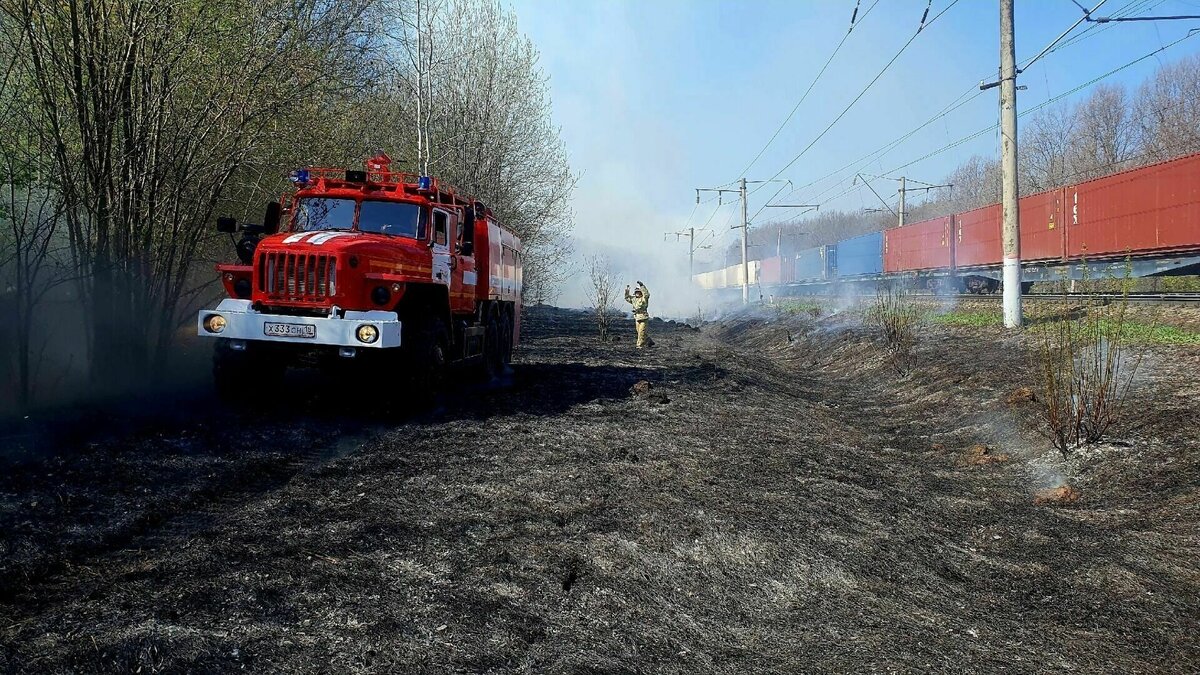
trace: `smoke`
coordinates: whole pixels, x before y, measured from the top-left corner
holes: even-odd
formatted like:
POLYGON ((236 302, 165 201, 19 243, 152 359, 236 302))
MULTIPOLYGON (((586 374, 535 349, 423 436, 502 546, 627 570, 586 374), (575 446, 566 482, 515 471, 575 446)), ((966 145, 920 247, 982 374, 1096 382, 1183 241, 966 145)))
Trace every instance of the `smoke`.
MULTIPOLYGON (((561 290, 558 303, 564 307, 581 308, 589 307, 589 292, 586 259, 592 255, 604 256, 609 262, 618 291, 617 309, 629 310, 623 298, 624 287, 628 285, 632 288, 639 280, 645 283, 651 294, 650 311, 652 316, 668 319, 691 320, 699 314, 706 320, 713 318, 721 303, 714 293, 702 289, 691 282, 688 267, 686 243, 680 244, 678 250, 667 253, 638 251, 615 245, 576 240, 574 246, 573 273, 569 275, 561 290)), ((755 286, 751 293, 757 300, 758 292, 755 286)))
POLYGON ((855 312, 865 303, 873 301, 877 290, 873 285, 850 283, 836 283, 831 286, 833 290, 833 300, 831 310, 831 314, 839 314, 849 312, 855 312))
POLYGON ((960 291, 956 282, 953 277, 932 280, 931 289, 934 297, 933 312, 939 315, 951 313, 958 307, 960 291))
MULTIPOLYGON (((184 322, 177 331, 160 369, 139 368, 130 363, 115 363, 119 367, 129 371, 123 381, 98 381, 93 371, 88 337, 89 331, 84 304, 72 285, 65 284, 51 290, 36 306, 31 321, 32 342, 29 356, 30 380, 30 402, 25 408, 20 405, 18 351, 15 335, 11 326, 0 332, 0 346, 5 351, 0 358, 0 420, 19 418, 29 414, 83 404, 94 404, 150 394, 168 394, 208 386, 212 342, 196 336, 191 322, 184 322)), ((152 317, 141 317, 140 321, 130 320, 128 340, 133 340, 152 317)), ((166 407, 172 405, 168 396, 160 399, 166 407)), ((99 358, 115 359, 111 354, 99 358)), ((137 343, 146 344, 143 337, 137 343)), ((152 363, 147 353, 147 363, 152 363)))

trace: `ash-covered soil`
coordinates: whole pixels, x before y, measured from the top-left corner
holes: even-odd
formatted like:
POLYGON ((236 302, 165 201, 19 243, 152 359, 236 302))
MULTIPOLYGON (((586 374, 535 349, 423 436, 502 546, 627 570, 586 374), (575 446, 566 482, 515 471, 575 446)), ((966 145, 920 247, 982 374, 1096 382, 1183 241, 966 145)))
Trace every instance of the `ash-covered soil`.
POLYGON ((1037 434, 1037 404, 1019 391, 1033 385, 1027 340, 988 330, 928 328, 902 375, 872 333, 849 317, 736 316, 700 331, 656 321, 654 349, 634 351, 628 324, 622 342, 601 345, 580 313, 535 307, 525 316, 526 341, 507 383, 461 386, 430 410, 367 405, 388 375, 343 394, 356 401, 286 392, 295 401, 233 412, 198 394, 167 414, 109 412, 50 427, 6 456, 0 489, 0 670, 15 672, 711 672, 1195 672, 1200 670, 1200 393, 1195 378, 1200 350, 1176 349, 1148 353, 1133 393, 1134 413, 1109 444, 1060 461, 1037 434), (1066 484, 1075 499, 1035 504, 1036 492, 1066 484))

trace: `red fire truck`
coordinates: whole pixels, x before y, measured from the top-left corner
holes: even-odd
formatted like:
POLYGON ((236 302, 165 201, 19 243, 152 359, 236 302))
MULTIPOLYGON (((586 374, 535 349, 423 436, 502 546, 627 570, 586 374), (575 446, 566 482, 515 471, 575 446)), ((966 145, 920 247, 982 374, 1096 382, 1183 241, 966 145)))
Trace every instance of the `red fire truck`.
MULTIPOLYGON (((292 173, 295 192, 269 205, 263 225, 242 225, 243 237, 236 245, 241 263, 216 265, 228 298, 198 315, 198 335, 215 338, 214 376, 219 393, 233 398, 259 391, 281 377, 287 366, 363 365, 375 372, 412 375, 418 387, 435 384, 449 363, 476 364, 493 375, 504 369, 519 338, 522 268, 520 239, 497 223, 489 209, 432 178, 390 171, 388 157, 382 154, 365 162, 365 170, 310 168, 292 173)), ((233 219, 221 218, 217 230, 233 233, 238 229, 233 219)))

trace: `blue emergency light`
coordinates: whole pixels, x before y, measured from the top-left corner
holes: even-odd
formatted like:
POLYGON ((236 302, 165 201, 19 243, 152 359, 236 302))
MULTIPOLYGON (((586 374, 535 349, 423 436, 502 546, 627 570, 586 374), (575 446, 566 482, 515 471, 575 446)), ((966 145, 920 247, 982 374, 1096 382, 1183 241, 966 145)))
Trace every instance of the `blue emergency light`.
POLYGON ((309 181, 309 172, 305 169, 300 169, 292 172, 289 177, 290 179, 295 185, 300 186, 307 185, 309 181))
POLYGON ((432 188, 432 178, 428 176, 421 176, 418 178, 417 189, 420 191, 430 191, 432 188))

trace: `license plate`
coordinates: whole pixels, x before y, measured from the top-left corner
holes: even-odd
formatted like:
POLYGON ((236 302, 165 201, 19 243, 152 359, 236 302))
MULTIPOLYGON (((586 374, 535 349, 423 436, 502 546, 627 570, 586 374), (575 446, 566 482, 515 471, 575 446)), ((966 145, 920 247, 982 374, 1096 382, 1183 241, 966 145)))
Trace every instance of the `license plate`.
POLYGON ((308 338, 315 338, 316 334, 316 326, 308 324, 274 323, 268 322, 264 324, 264 334, 268 336, 277 337, 308 338))

